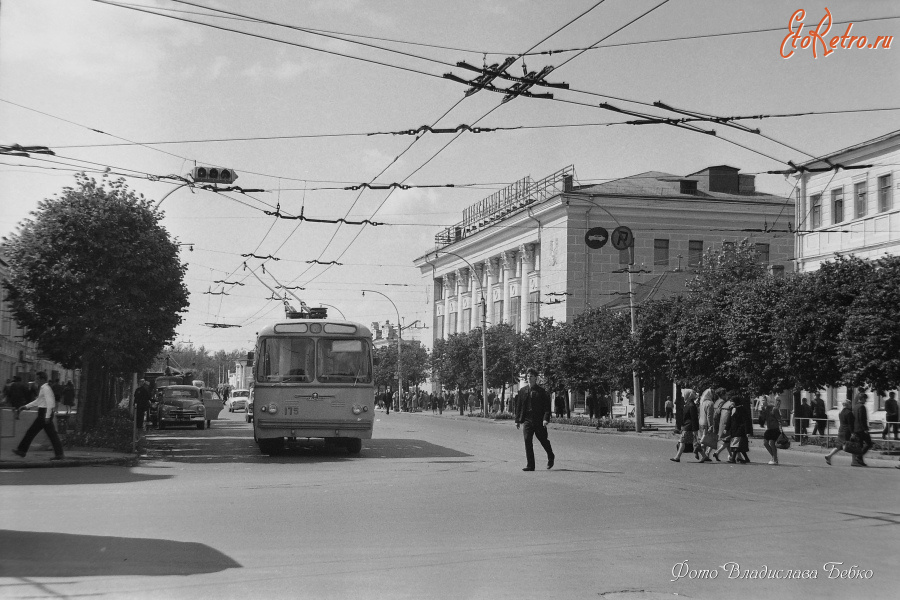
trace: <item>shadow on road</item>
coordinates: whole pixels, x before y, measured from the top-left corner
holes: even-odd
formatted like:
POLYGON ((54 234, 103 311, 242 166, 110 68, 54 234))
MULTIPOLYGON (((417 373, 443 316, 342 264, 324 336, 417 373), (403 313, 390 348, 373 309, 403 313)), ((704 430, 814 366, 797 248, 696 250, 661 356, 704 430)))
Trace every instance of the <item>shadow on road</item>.
POLYGON ((98 466, 92 467, 45 469, 33 469, 23 470, 13 473, 5 473, 0 480, 0 486, 46 485, 50 486, 128 483, 138 483, 171 478, 166 474, 141 474, 133 472, 131 468, 118 466, 98 466))
POLYGON ((219 551, 199 543, 143 538, 129 538, 26 531, 0 530, 0 577, 28 578, 137 575, 154 576, 188 575, 218 572, 230 568, 240 568, 241 565, 219 551))

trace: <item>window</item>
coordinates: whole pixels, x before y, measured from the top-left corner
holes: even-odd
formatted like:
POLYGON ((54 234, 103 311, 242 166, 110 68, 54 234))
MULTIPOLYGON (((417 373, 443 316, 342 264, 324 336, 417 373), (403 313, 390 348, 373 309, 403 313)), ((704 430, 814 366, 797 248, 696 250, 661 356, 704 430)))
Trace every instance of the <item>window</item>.
POLYGON ((314 352, 315 340, 308 338, 267 338, 261 344, 261 355, 257 363, 257 381, 264 382, 312 382, 314 371, 314 352))
POLYGON ((770 253, 770 245, 767 243, 757 243, 753 246, 755 247, 756 258, 759 263, 766 265, 769 263, 770 253))
POLYGON ((689 242, 689 246, 688 267, 698 267, 702 261, 703 247, 703 240, 691 240, 689 242))
POLYGON ((837 224, 844 221, 844 208, 843 189, 839 188, 831 191, 832 208, 833 224, 837 224))
POLYGON ((435 301, 439 301, 444 299, 444 288, 442 279, 434 279, 434 285, 435 289, 434 296, 435 301))
POLYGON ((669 239, 654 239, 654 265, 656 266, 669 267, 669 239))
POLYGON ((494 321, 492 324, 496 325, 502 322, 503 318, 503 300, 498 300, 493 303, 494 309, 493 308, 494 321))
POLYGON ((317 343, 318 351, 317 363, 318 369, 317 376, 318 382, 329 383, 355 383, 371 381, 372 375, 370 366, 369 345, 358 339, 319 339, 317 343))
POLYGON ((528 315, 528 323, 530 324, 539 320, 540 316, 540 295, 539 291, 534 291, 529 294, 528 315))
POLYGON ((435 339, 442 339, 445 337, 444 326, 444 315, 435 315, 435 339))
POLYGON ((513 301, 511 298, 510 309, 510 324, 516 333, 521 331, 521 305, 520 298, 515 298, 513 301))
POLYGON ((878 189, 879 211, 884 212, 892 209, 892 176, 889 174, 878 177, 878 189))
POLYGON ((459 332, 457 328, 458 314, 455 310, 449 314, 448 325, 448 334, 453 334, 459 332))
POLYGON ((769 270, 773 277, 784 277, 785 269, 784 265, 770 265, 769 270))
POLYGON ((866 182, 865 181, 854 184, 855 215, 856 218, 865 216, 867 211, 867 199, 866 182))
POLYGON ((814 229, 821 227, 822 206, 822 194, 816 194, 811 196, 811 205, 810 214, 811 228, 814 229))
POLYGON ((471 330, 471 316, 472 312, 471 308, 466 308, 463 310, 463 314, 461 328, 461 332, 465 333, 471 330))

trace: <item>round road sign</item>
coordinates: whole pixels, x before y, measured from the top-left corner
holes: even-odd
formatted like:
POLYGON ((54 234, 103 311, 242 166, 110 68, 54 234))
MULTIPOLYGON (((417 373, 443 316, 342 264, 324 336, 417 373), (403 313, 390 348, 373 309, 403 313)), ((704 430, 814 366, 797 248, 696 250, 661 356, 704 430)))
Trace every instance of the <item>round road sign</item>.
POLYGON ((588 247, 592 249, 600 249, 606 244, 609 238, 608 231, 602 227, 595 227, 588 230, 585 235, 585 242, 588 247))
POLYGON ((619 250, 623 250, 632 246, 634 239, 632 231, 627 226, 619 226, 613 231, 611 240, 614 247, 619 250))

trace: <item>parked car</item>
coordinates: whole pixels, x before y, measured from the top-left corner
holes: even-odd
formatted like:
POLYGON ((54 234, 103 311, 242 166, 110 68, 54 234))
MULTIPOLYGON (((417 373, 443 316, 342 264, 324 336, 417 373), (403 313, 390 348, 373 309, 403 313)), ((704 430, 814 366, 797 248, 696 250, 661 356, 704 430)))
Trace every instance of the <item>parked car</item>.
POLYGON ((206 428, 208 421, 201 390, 195 386, 177 385, 171 385, 158 390, 156 395, 155 420, 156 427, 161 430, 173 425, 193 425, 202 430, 206 428))
POLYGON ((232 391, 231 396, 226 402, 229 412, 234 412, 238 410, 246 411, 250 396, 250 390, 242 389, 232 391))

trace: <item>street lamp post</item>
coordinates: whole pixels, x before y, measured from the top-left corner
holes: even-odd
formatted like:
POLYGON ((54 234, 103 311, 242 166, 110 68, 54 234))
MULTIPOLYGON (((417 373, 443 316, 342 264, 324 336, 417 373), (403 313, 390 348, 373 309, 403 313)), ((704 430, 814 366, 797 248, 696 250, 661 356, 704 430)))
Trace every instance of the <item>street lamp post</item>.
POLYGON ((376 293, 387 299, 392 305, 394 307, 397 314, 397 327, 398 331, 397 346, 397 368, 398 390, 398 407, 394 409, 399 411, 399 406, 402 405, 402 377, 401 358, 402 336, 402 330, 400 314, 395 303, 386 295, 384 293, 374 290, 362 290, 362 294, 364 297, 366 292, 376 293))
MULTIPOLYGON (((487 396, 487 379, 486 375, 487 371, 486 350, 485 334, 486 328, 486 296, 480 278, 476 278, 481 293, 482 319, 481 335, 482 339, 482 398, 484 417, 488 417, 487 396)), ((437 251, 436 249, 435 254, 443 253, 457 257, 468 265, 473 275, 475 270, 471 263, 461 256, 455 253, 443 250, 437 251)))

